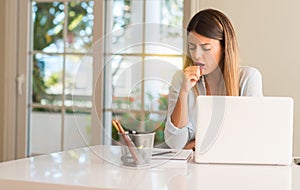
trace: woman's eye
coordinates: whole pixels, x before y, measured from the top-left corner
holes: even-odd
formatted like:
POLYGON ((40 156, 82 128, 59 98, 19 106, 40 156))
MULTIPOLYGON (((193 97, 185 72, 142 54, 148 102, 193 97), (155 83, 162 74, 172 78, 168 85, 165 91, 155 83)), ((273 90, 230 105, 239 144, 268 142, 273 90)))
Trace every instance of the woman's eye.
POLYGON ((189 44, 188 46, 189 50, 195 50, 196 48, 196 46, 195 45, 191 45, 189 44))
POLYGON ((209 44, 202 44, 201 47, 203 51, 210 51, 211 49, 211 45, 209 44))

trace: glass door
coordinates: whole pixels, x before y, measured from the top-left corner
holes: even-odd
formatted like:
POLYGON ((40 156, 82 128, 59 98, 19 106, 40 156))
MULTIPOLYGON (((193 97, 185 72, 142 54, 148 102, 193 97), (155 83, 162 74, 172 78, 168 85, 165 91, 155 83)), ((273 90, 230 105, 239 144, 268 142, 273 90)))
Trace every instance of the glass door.
POLYGON ((29 10, 28 14, 30 19, 29 42, 30 46, 29 51, 24 51, 24 58, 28 57, 29 66, 25 76, 28 81, 28 94, 26 102, 27 117, 26 122, 28 133, 28 156, 60 151, 95 144, 91 141, 97 137, 96 143, 114 144, 117 139, 116 131, 111 127, 111 119, 116 118, 127 128, 142 131, 156 131, 156 145, 164 141, 163 137, 164 123, 167 107, 168 88, 173 74, 182 67, 183 51, 183 0, 113 0, 103 1, 79 0, 75 1, 67 0, 28 0, 29 10), (105 15, 105 23, 94 15, 105 15), (95 121, 98 128, 92 132, 95 121), (95 34, 102 37, 100 40, 94 38, 95 34), (103 26, 105 35, 100 34, 103 26), (99 3, 106 7, 95 6, 99 3), (104 61, 97 58, 104 56, 104 61), (97 118, 93 117, 96 109, 97 118), (99 23, 95 22, 98 18, 99 23))
POLYGON ((53 152, 90 145, 92 96, 93 90, 93 58, 90 51, 93 41, 94 11, 94 1, 49 1, 32 0, 30 5, 31 7, 31 49, 29 53, 30 60, 29 73, 29 102, 28 106, 29 122, 29 156, 53 152))

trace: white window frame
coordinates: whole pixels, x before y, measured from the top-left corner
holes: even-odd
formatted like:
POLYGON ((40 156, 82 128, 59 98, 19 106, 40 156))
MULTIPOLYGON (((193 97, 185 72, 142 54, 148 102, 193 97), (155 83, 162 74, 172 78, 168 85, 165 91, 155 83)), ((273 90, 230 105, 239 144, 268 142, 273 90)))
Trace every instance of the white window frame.
POLYGON ((4 63, 4 75, 3 90, 3 108, 4 112, 0 114, 2 114, 3 122, 0 124, 3 124, 3 142, 0 142, 2 145, 2 155, 0 160, 5 161, 15 159, 16 155, 16 136, 17 132, 16 125, 16 81, 15 83, 17 61, 18 59, 16 50, 18 46, 17 36, 18 27, 17 23, 18 17, 18 0, 6 0, 4 4, 5 5, 4 12, 5 25, 4 26, 4 63))

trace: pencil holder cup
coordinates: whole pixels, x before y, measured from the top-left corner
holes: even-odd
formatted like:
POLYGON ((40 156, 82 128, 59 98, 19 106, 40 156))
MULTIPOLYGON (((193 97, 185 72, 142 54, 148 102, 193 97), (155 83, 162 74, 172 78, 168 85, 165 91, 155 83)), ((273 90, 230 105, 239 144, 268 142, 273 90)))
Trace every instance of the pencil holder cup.
POLYGON ((123 165, 128 166, 145 166, 149 165, 152 157, 152 148, 153 150, 155 132, 143 133, 130 134, 126 131, 125 134, 119 133, 120 141, 122 145, 121 148, 121 159, 123 163, 123 165))

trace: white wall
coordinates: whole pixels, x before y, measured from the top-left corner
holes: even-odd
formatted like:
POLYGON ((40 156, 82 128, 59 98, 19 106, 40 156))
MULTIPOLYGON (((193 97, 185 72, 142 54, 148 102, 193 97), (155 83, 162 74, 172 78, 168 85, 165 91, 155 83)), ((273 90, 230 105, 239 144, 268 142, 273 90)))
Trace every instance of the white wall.
POLYGON ((17 46, 16 39, 16 27, 17 21, 15 16, 18 10, 16 5, 18 0, 3 0, 0 2, 1 6, 0 10, 1 14, 0 17, 2 29, 0 33, 0 70, 0 89, 1 87, 0 95, 0 114, 1 112, 0 121, 0 161, 4 161, 14 159, 15 155, 15 136, 16 132, 15 123, 16 121, 14 116, 16 112, 15 107, 16 101, 15 97, 16 93, 16 83, 15 79, 16 75, 16 64, 17 58, 15 50, 17 46))
POLYGON ((220 10, 230 17, 236 29, 240 46, 241 54, 241 61, 242 65, 250 65, 259 69, 263 76, 264 96, 289 96, 294 98, 294 156, 300 156, 300 117, 296 117, 300 115, 300 89, 298 84, 300 73, 300 1, 298 0, 247 0, 200 0, 200 5, 201 9, 206 8, 215 8, 220 10))

